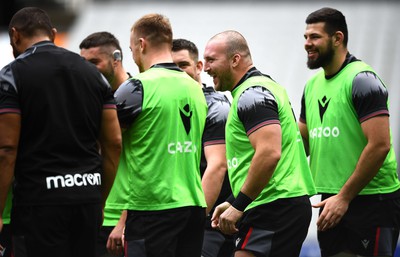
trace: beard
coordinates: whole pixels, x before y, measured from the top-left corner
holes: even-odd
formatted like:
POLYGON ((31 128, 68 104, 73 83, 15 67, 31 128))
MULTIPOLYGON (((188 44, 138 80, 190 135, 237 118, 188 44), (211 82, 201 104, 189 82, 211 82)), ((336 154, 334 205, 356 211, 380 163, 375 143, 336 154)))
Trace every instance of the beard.
POLYGON ((323 53, 319 52, 319 56, 315 59, 312 59, 308 58, 307 63, 308 68, 311 69, 317 69, 321 67, 323 67, 327 65, 332 61, 334 54, 334 52, 332 42, 329 42, 327 48, 327 50, 323 53))
POLYGON ((112 83, 113 83, 115 79, 115 75, 113 71, 109 71, 103 74, 105 78, 106 78, 110 85, 112 85, 112 83))

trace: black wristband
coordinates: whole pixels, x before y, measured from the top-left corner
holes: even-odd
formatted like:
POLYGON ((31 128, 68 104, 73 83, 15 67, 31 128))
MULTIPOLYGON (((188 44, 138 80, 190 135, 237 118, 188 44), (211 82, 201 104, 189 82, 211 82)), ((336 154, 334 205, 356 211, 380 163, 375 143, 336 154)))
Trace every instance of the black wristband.
POLYGON ((235 200, 235 198, 232 193, 225 201, 231 204, 232 206, 232 204, 235 200))
POLYGON ((241 192, 239 192, 239 193, 235 200, 232 204, 233 207, 238 210, 243 212, 246 208, 253 200, 243 193, 241 192))

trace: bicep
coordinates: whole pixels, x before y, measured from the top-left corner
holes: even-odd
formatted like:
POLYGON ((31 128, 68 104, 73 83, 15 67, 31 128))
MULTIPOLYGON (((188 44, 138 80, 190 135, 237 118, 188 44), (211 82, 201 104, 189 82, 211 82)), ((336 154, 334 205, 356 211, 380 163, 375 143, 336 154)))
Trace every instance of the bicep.
POLYGON ((299 120, 298 124, 301 136, 302 136, 303 140, 306 140, 308 143, 308 130, 307 126, 304 122, 300 121, 299 120))
POLYGON ((298 124, 299 130, 302 138, 305 151, 307 156, 309 155, 309 136, 308 129, 306 123, 299 121, 298 124))
POLYGON ((16 113, 6 113, 4 114, 0 114, 0 149, 16 149, 18 145, 20 133, 21 123, 21 115, 16 113))
POLYGON ((262 127, 258 129, 249 135, 249 140, 255 150, 256 154, 261 153, 266 156, 273 155, 280 155, 281 151, 281 128, 280 124, 271 124, 262 127))
POLYGON ((102 119, 101 124, 100 135, 99 139, 101 144, 103 144, 109 142, 117 142, 121 141, 121 130, 120 128, 116 110, 114 109, 104 109, 102 113, 102 119))
POLYGON ((212 145, 208 145, 204 147, 204 154, 208 165, 209 164, 217 163, 222 164, 226 163, 226 151, 225 144, 216 144, 212 145))
POLYGON ((369 119, 361 123, 361 127, 366 138, 369 144, 384 144, 389 145, 390 143, 390 137, 389 120, 389 116, 385 115, 380 115, 382 116, 376 116, 369 119))

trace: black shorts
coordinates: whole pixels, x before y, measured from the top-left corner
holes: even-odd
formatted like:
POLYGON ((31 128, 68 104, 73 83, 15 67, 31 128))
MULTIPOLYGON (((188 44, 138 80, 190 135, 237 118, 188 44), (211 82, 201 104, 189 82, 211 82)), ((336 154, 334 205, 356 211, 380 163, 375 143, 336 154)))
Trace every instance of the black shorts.
POLYGON ((271 256, 278 257, 299 256, 302 245, 307 235, 312 215, 311 204, 308 196, 302 196, 293 198, 279 199, 273 202, 255 207, 244 213, 242 218, 238 224, 239 233, 237 233, 235 242, 236 246, 235 250, 243 250, 252 252, 256 256, 271 256))
POLYGON ((11 232, 10 225, 8 224, 3 224, 3 227, 0 233, 0 244, 3 248, 2 252, 0 249, 0 256, 7 257, 11 257, 11 232))
POLYGON ((234 245, 234 241, 232 236, 225 235, 223 234, 219 231, 211 229, 206 229, 204 235, 203 245, 202 250, 202 257, 229 257, 233 256, 234 245))
MULTIPOLYGON (((369 196, 358 196, 352 200, 346 213, 338 225, 333 228, 326 231, 318 231, 317 234, 322 257, 329 256, 345 251, 349 251, 354 254, 365 256, 393 256, 396 247, 399 234, 400 220, 400 198, 385 197, 385 195, 373 195, 369 196)), ((332 195, 323 194, 320 200, 324 200, 332 195)))
POLYGON ((205 218, 205 209, 200 207, 184 207, 162 211, 128 211, 125 230, 125 256, 130 257, 177 257, 200 256, 203 241, 205 218))
POLYGON ((96 249, 96 256, 99 257, 123 257, 123 253, 122 255, 113 255, 109 253, 108 252, 106 245, 110 234, 114 228, 114 226, 102 226, 100 230, 99 236, 97 240, 96 249))
POLYGON ((80 204, 78 205, 37 206, 13 206, 11 220, 13 247, 15 257, 29 257, 33 256, 50 257, 95 257, 95 248, 98 235, 102 222, 102 210, 101 204, 80 204))

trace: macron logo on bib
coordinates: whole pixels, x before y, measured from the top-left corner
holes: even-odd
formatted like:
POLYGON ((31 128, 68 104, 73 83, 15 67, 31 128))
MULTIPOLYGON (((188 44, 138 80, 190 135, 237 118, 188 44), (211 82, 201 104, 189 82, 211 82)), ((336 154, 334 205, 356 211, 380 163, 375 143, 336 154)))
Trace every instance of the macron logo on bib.
POLYGON ((64 176, 58 175, 59 176, 54 176, 46 177, 46 181, 47 189, 57 188, 62 187, 60 188, 69 187, 73 187, 78 186, 76 187, 86 186, 90 186, 101 185, 101 177, 100 173, 86 173, 84 174, 68 174, 64 176))

